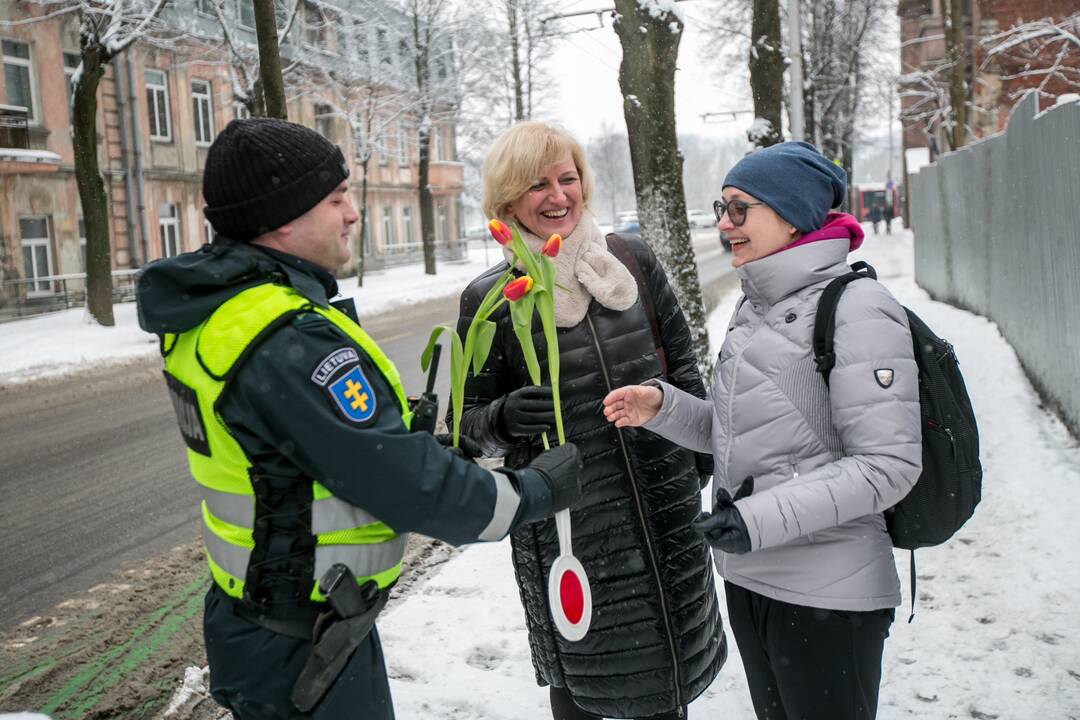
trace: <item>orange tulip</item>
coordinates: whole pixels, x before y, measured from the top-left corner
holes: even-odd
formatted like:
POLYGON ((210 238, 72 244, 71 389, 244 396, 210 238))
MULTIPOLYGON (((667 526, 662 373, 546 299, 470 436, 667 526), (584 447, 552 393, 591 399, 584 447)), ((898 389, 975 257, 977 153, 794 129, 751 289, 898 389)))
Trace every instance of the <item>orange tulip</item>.
POLYGON ((529 275, 525 275, 506 284, 503 290, 503 295, 510 301, 515 301, 519 300, 527 294, 533 287, 533 280, 529 275))
POLYGON ((493 238, 501 245, 508 245, 512 240, 512 234, 509 228, 500 221, 496 219, 492 219, 488 224, 489 231, 493 238))
POLYGON ((541 250, 541 254, 551 258, 553 258, 557 256, 561 249, 562 237, 558 234, 552 234, 544 244, 541 250))

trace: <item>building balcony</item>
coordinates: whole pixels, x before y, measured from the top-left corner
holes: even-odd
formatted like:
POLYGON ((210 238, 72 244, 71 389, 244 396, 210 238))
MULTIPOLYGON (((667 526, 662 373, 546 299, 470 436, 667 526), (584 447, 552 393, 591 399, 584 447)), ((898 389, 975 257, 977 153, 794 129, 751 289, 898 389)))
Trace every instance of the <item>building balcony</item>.
POLYGON ((432 161, 429 171, 429 185, 436 194, 463 190, 464 185, 464 163, 453 161, 432 161))

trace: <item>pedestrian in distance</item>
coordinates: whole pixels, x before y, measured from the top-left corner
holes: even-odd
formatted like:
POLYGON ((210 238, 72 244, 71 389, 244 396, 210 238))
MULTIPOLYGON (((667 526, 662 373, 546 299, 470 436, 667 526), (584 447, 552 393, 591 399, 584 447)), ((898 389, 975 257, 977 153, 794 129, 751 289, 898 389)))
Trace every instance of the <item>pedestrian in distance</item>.
POLYGON ((882 217, 884 221, 886 234, 891 234, 891 222, 894 216, 892 203, 890 202, 883 203, 882 208, 882 217))
POLYGON ((202 530, 212 581, 205 603, 204 629, 212 696, 238 720, 315 719, 389 720, 395 716, 375 620, 400 574, 408 531, 457 544, 500 539, 511 530, 567 507, 580 493, 580 460, 575 446, 566 445, 539 456, 527 467, 489 471, 448 450, 428 432, 410 432, 411 411, 394 365, 351 317, 330 303, 338 288, 333 273, 350 258, 350 231, 359 218, 349 199, 348 169, 340 149, 307 127, 276 119, 256 118, 232 121, 208 150, 203 181, 206 214, 219 238, 199 250, 149 264, 137 278, 140 327, 160 336, 166 381, 201 497, 202 530))
POLYGON ((869 211, 869 218, 872 224, 874 234, 877 235, 879 232, 879 224, 882 219, 883 213, 881 204, 877 202, 874 202, 869 211))
POLYGON ((863 233, 854 216, 827 211, 844 200, 845 173, 805 142, 786 142, 749 154, 729 171, 715 207, 720 228, 733 239, 733 262, 743 290, 715 365, 709 399, 702 400, 660 380, 621 388, 605 398, 605 416, 618 427, 642 427, 697 451, 712 451, 716 462, 712 512, 694 523, 715 549, 716 570, 723 576, 729 619, 742 658, 757 718, 801 720, 868 720, 876 714, 883 647, 901 598, 891 542, 882 513, 905 496, 921 474, 922 453, 918 377, 906 312, 884 287, 870 278, 849 283, 835 315, 835 364, 828 387, 815 368, 812 341, 817 302, 829 280, 848 273, 847 255, 861 244, 863 233))
MULTIPOLYGON (((686 718, 686 706, 707 688, 726 659, 727 648, 709 561, 709 547, 689 526, 701 509, 700 491, 711 472, 711 461, 649 432, 611 427, 601 415, 601 399, 617 385, 659 377, 692 397, 705 397, 685 318, 654 254, 636 237, 603 236, 589 209, 594 181, 581 144, 562 129, 538 122, 522 122, 508 129, 494 143, 484 159, 482 208, 487 216, 517 226, 534 251, 552 234, 562 235, 562 249, 556 257, 555 321, 559 342, 561 404, 567 438, 578 444, 585 463, 582 498, 571 507, 574 551, 589 576, 594 612, 586 637, 571 643, 556 632, 547 603, 547 577, 559 551, 555 522, 544 519, 511 533, 512 555, 527 623, 533 663, 539 685, 548 685, 555 720, 610 718, 686 718)), ((486 365, 466 381, 461 431, 477 440, 488 456, 503 456, 507 467, 523 467, 542 452, 542 432, 555 428, 551 387, 532 386, 508 310, 504 306, 491 317, 497 328, 486 365)), ((504 261, 472 281, 461 296, 459 331, 463 337, 484 295, 514 258, 507 248, 504 261)), ((546 344, 539 319, 534 317, 532 336, 546 378, 546 344)))

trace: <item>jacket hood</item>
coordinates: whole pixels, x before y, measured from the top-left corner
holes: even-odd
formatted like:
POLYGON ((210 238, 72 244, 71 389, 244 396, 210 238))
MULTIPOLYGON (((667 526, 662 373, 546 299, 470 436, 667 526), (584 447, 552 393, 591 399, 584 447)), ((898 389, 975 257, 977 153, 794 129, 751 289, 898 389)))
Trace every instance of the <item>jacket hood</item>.
POLYGON ((136 282, 136 294, 139 324, 142 329, 157 334, 186 332, 201 323, 229 298, 252 286, 268 282, 289 286, 316 305, 326 307, 338 290, 336 280, 331 273, 301 258, 265 247, 219 239, 213 244, 203 246, 200 250, 153 262, 139 272, 136 282))
POLYGON ((237 243, 217 243, 205 245, 199 250, 152 262, 139 272, 136 282, 136 295, 139 325, 143 330, 157 334, 185 332, 203 322, 217 307, 242 290, 266 280, 266 275, 274 271, 274 264, 270 258, 237 243))
POLYGON ((848 238, 850 243, 848 251, 854 251, 860 247, 864 238, 864 231, 856 218, 848 213, 836 212, 828 212, 822 228, 806 233, 783 249, 785 250, 825 239, 848 238))

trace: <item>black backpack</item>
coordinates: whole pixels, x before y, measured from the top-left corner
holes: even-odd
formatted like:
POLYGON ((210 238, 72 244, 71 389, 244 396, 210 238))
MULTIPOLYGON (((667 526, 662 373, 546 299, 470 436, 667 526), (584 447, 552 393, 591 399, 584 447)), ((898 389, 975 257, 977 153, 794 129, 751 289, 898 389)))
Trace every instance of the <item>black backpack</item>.
MULTIPOLYGON (((883 513, 894 547, 911 550, 912 618, 914 614, 915 584, 914 549, 945 543, 970 517, 981 498, 982 469, 980 464, 978 431, 972 407, 953 347, 949 342, 939 337, 914 313, 905 307, 912 336, 914 357, 918 366, 923 448, 922 473, 911 491, 898 504, 883 513)), ((827 386, 835 360, 833 349, 836 310, 841 294, 849 282, 863 278, 877 279, 876 271, 866 262, 852 264, 852 272, 832 280, 824 290, 818 304, 813 337, 815 362, 827 386)))

